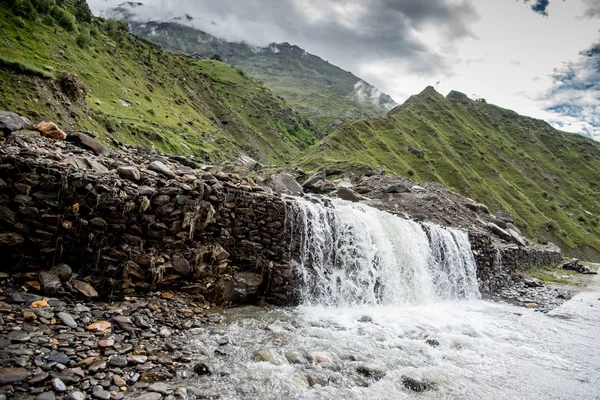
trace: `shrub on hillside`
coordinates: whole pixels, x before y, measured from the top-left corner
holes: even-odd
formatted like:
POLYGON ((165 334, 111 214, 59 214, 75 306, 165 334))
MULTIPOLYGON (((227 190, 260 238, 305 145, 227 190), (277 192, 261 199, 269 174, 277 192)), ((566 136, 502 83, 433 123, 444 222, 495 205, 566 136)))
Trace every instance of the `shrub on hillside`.
POLYGON ((69 31, 74 31, 77 29, 77 25, 75 16, 66 10, 56 6, 52 10, 52 14, 60 26, 69 31))
POLYGON ((90 9, 86 1, 84 0, 76 0, 73 5, 75 12, 74 14, 78 21, 84 22, 88 22, 88 23, 92 21, 92 14, 90 9))
POLYGON ((88 32, 86 31, 82 31, 84 32, 79 33, 76 38, 76 43, 79 47, 84 48, 86 48, 90 46, 92 42, 92 38, 88 32))
POLYGON ((20 17, 30 20, 34 20, 37 16, 37 11, 36 9, 29 0, 10 0, 9 3, 11 7, 14 14, 20 17))
POLYGON ((55 1, 53 0, 31 0, 31 4, 35 7, 40 14, 46 14, 50 13, 50 12, 55 5, 55 1))

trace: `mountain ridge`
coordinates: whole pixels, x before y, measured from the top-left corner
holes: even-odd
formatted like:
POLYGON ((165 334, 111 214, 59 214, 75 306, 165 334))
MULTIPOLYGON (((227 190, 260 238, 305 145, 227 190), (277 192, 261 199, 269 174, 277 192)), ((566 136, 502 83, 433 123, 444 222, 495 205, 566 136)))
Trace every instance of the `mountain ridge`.
POLYGON ((586 244, 600 252, 600 199, 596 198, 600 177, 600 143, 580 135, 556 130, 544 121, 520 115, 516 112, 489 104, 482 100, 472 100, 456 90, 445 96, 428 87, 392 110, 384 117, 340 125, 328 136, 301 154, 297 160, 297 165, 310 171, 328 167, 359 171, 378 168, 419 181, 436 181, 461 194, 488 205, 493 212, 501 211, 514 216, 519 226, 523 226, 530 236, 542 241, 550 240, 571 248, 586 244))
POLYGON ((136 14, 141 6, 123 3, 119 7, 106 11, 105 15, 129 22, 132 34, 161 44, 165 49, 203 58, 210 58, 217 55, 227 62, 243 70, 254 78, 264 83, 277 95, 281 96, 297 109, 312 117, 323 131, 327 132, 342 118, 353 121, 382 115, 397 104, 391 97, 358 77, 299 47, 286 42, 269 44, 263 47, 255 46, 242 42, 230 42, 185 24, 194 21, 192 16, 176 18, 168 21, 136 20, 136 14))

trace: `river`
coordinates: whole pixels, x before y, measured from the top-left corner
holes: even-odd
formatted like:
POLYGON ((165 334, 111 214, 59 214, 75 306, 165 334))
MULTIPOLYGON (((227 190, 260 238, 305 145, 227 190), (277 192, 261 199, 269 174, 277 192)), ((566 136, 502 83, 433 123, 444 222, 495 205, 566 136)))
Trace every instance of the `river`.
POLYGON ((456 230, 415 223, 365 206, 340 202, 324 205, 303 199, 290 222, 296 222, 298 267, 305 278, 301 306, 288 308, 241 307, 225 311, 226 323, 195 330, 192 339, 214 373, 191 382, 204 397, 228 399, 600 399, 600 281, 598 276, 581 292, 568 302, 546 314, 529 309, 481 300, 476 286, 475 269, 466 234, 456 230), (426 390, 415 393, 415 384, 426 390))

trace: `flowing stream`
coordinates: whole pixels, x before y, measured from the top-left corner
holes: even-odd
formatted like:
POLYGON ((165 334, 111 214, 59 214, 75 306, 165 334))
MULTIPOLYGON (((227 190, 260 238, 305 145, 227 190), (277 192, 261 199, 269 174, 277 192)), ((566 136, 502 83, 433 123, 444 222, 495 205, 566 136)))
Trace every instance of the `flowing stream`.
POLYGON ((215 373, 192 382, 202 398, 246 399, 600 399, 600 351, 597 347, 600 334, 600 282, 597 278, 589 287, 567 303, 548 314, 504 304, 480 300, 475 273, 475 265, 466 232, 412 221, 359 204, 335 200, 309 199, 295 199, 289 208, 288 227, 293 234, 291 253, 303 282, 300 306, 291 308, 241 307, 225 311, 226 323, 196 330, 194 340, 215 373), (407 379, 425 384, 427 390, 417 393, 405 384, 407 379))

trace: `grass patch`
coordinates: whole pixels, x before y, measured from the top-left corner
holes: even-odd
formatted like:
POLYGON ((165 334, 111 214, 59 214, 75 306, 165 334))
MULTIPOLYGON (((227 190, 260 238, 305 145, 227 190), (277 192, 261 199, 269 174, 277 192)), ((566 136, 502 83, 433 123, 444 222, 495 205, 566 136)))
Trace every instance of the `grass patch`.
POLYGON ((45 70, 33 64, 23 60, 14 59, 0 54, 0 68, 12 71, 21 74, 38 77, 46 79, 53 79, 54 77, 52 73, 45 70))
POLYGON ((528 275, 541 281, 545 283, 550 283, 570 285, 574 285, 576 284, 567 278, 562 278, 565 276, 574 277, 579 275, 577 272, 566 270, 559 269, 553 266, 541 266, 528 269, 526 272, 528 275))

